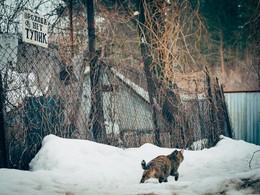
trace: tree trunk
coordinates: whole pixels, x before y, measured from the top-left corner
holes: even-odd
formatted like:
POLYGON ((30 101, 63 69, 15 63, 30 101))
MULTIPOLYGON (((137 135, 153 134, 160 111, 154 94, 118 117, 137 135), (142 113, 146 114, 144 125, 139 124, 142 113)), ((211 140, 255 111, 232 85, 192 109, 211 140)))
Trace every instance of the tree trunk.
POLYGON ((95 42, 95 33, 94 10, 94 5, 93 0, 88 0, 87 3, 87 8, 88 28, 89 48, 90 70, 91 93, 91 108, 89 118, 90 119, 89 126, 93 133, 93 138, 98 142, 106 143, 106 132, 105 130, 104 119, 103 102, 101 86, 102 82, 103 70, 103 66, 104 64, 98 60, 98 56, 96 55, 95 42))
POLYGON ((3 107, 4 101, 3 97, 3 93, 2 76, 0 71, 0 168, 7 168, 7 155, 5 141, 5 131, 4 118, 3 107))
POLYGON ((155 143, 157 146, 161 146, 160 135, 160 130, 158 122, 158 118, 157 114, 158 112, 156 108, 156 104, 154 100, 155 100, 156 88, 154 80, 153 80, 151 71, 152 59, 150 51, 148 45, 149 41, 148 37, 146 33, 146 27, 145 22, 146 24, 145 17, 143 0, 139 1, 141 2, 137 1, 137 5, 140 10, 139 21, 139 34, 141 42, 141 54, 143 59, 144 65, 144 69, 147 81, 147 85, 150 103, 152 107, 152 115, 154 127, 155 137, 155 143))
POLYGON ((223 33, 221 29, 219 33, 220 41, 220 46, 219 50, 220 54, 221 66, 221 79, 223 84, 225 85, 225 67, 224 56, 224 52, 223 37, 223 33))
POLYGON ((211 80, 209 74, 209 73, 206 67, 205 68, 206 78, 208 90, 208 94, 209 107, 210 107, 209 111, 210 121, 211 127, 210 127, 208 136, 209 140, 209 147, 210 147, 214 146, 217 142, 219 138, 217 137, 217 133, 216 133, 219 128, 216 113, 215 105, 212 93, 211 86, 211 80))
POLYGON ((74 46, 73 31, 73 2, 74 1, 70 0, 69 5, 69 12, 70 28, 70 38, 71 54, 71 59, 73 59, 74 55, 74 46))

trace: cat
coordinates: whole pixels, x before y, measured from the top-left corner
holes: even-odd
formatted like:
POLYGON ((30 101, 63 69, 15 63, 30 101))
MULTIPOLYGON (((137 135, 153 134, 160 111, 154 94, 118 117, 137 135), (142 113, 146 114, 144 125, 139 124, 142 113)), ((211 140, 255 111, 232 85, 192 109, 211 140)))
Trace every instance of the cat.
POLYGON ((170 155, 164 156, 166 155, 162 155, 158 156, 152 160, 147 164, 144 160, 142 160, 141 165, 144 170, 140 183, 143 183, 150 178, 157 178, 159 182, 160 183, 164 182, 168 182, 167 178, 170 175, 175 177, 175 181, 177 181, 179 177, 178 169, 180 165, 180 163, 184 160, 184 156, 183 155, 184 151, 183 149, 180 151, 176 151, 178 150, 173 151, 170 155))

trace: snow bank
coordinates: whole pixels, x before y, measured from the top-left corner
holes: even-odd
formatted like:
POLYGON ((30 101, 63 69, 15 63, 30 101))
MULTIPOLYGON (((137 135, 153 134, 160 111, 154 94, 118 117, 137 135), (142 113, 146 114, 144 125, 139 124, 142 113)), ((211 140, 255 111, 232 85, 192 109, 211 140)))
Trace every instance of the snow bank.
POLYGON ((218 143, 216 147, 199 151, 190 151, 186 150, 184 153, 184 160, 179 169, 180 177, 177 183, 172 176, 168 178, 169 182, 160 184, 156 179, 150 179, 144 184, 139 184, 140 179, 143 172, 140 165, 142 159, 149 161, 158 155, 171 153, 174 149, 157 147, 151 144, 145 144, 139 148, 120 149, 115 147, 84 140, 65 139, 57 137, 53 135, 49 135, 44 138, 41 150, 37 154, 30 164, 30 171, 23 171, 4 169, 0 169, 0 184, 1 194, 89 194, 93 195, 98 194, 147 194, 151 193, 156 194, 202 194, 213 193, 241 194, 260 193, 256 188, 252 189, 244 186, 246 181, 260 182, 260 152, 256 153, 251 165, 252 170, 249 169, 249 162, 253 153, 257 150, 260 150, 260 146, 258 146, 241 141, 236 141, 225 137, 218 143))

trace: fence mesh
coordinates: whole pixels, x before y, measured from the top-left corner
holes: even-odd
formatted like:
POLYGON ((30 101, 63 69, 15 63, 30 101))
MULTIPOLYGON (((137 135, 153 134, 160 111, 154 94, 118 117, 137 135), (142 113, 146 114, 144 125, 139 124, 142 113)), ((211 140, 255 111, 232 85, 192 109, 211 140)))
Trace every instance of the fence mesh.
MULTIPOLYGON (((82 14, 74 18, 75 25, 73 35, 73 44, 70 44, 71 40, 69 23, 56 21, 50 33, 48 49, 22 42, 19 34, 0 33, 1 46, 0 51, 0 68, 3 90, 0 94, 5 98, 3 103, 5 136, 9 167, 28 169, 28 164, 40 148, 43 137, 49 134, 54 134, 61 137, 70 138, 94 140, 90 122, 91 100, 90 61, 87 57, 87 35, 82 14)), ((176 75, 175 85, 161 91, 157 110, 160 130, 160 138, 163 147, 188 147, 195 149, 212 146, 220 134, 229 130, 223 93, 218 83, 210 78, 206 70, 195 74, 187 75, 176 75)), ((145 76, 142 71, 129 68, 128 64, 114 65, 108 60, 103 62, 104 69, 100 80, 102 93, 105 126, 107 139, 105 143, 121 147, 137 147, 147 142, 154 143, 154 126, 151 107, 145 81, 145 76)))

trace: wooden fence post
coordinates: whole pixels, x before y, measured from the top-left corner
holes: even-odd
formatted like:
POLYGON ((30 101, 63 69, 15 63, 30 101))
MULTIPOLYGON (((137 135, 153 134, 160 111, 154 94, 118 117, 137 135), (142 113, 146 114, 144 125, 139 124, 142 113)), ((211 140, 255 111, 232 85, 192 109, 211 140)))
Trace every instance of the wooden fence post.
POLYGON ((210 131, 210 135, 208 136, 209 140, 209 147, 211 147, 215 145, 219 138, 216 137, 216 129, 218 129, 218 125, 217 121, 215 105, 212 93, 211 86, 211 79, 209 75, 208 69, 205 66, 206 79, 208 90, 208 98, 210 106, 210 112, 209 110, 210 120, 210 127, 211 127, 210 131))
POLYGON ((223 111, 224 111, 225 120, 227 127, 227 132, 229 137, 232 138, 233 136, 232 127, 229 116, 227 105, 225 101, 224 91, 223 89, 223 85, 221 85, 221 90, 220 90, 222 102, 223 111))

